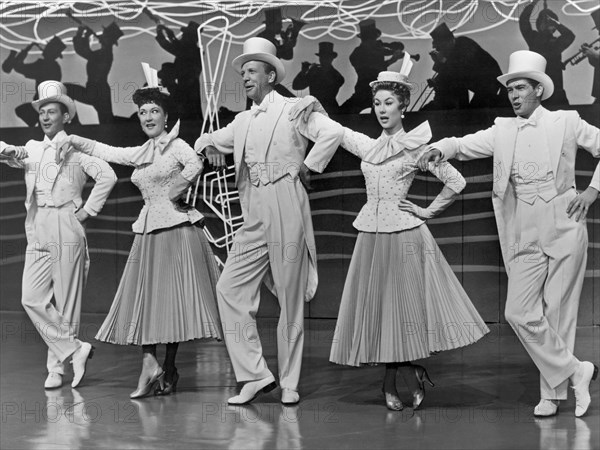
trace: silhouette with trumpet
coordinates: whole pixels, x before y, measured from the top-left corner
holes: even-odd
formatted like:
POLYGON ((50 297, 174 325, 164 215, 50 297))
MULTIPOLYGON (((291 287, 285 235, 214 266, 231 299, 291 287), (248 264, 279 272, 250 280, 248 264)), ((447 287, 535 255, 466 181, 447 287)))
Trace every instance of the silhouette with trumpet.
POLYGON ((170 92, 172 98, 177 100, 175 115, 181 119, 187 119, 202 120, 202 113, 200 95, 200 76, 202 69, 200 50, 198 46, 198 32, 200 25, 194 21, 190 21, 187 25, 180 28, 182 34, 178 39, 174 32, 162 23, 158 18, 147 9, 143 10, 156 24, 156 39, 161 48, 173 55, 175 58, 173 62, 176 76, 177 92, 170 92))
POLYGON ((545 101, 545 105, 568 105, 569 102, 564 89, 562 72, 564 68, 562 61, 562 52, 568 48, 575 41, 575 36, 573 32, 559 22, 557 14, 548 8, 545 0, 544 1, 544 7, 539 13, 536 20, 536 25, 537 31, 533 30, 532 26, 530 22, 531 16, 539 0, 535 0, 525 7, 519 19, 519 27, 522 35, 528 45, 530 50, 540 54, 545 57, 547 62, 546 73, 553 81, 555 88, 553 95, 545 101), (557 37, 554 36, 558 33, 557 37))
POLYGON ((292 23, 285 29, 283 29, 282 16, 280 8, 265 9, 265 29, 257 36, 267 39, 275 45, 278 58, 285 60, 292 60, 294 48, 297 42, 298 36, 302 28, 306 24, 303 20, 291 19, 292 23))
POLYGON ((428 81, 435 91, 434 99, 422 108, 425 109, 449 109, 497 107, 507 102, 506 96, 501 95, 501 89, 496 78, 502 74, 499 66, 496 60, 474 40, 464 36, 455 37, 451 30, 443 22, 430 33, 433 49, 430 53, 434 63, 433 70, 438 74, 428 81), (474 94, 469 102, 469 91, 474 94))
MULTIPOLYGON (((340 108, 341 112, 348 113, 358 113, 364 109, 370 107, 372 103, 372 99, 371 88, 369 84, 372 80, 377 79, 379 72, 386 71, 389 66, 404 57, 404 46, 401 42, 389 43, 384 43, 379 39, 382 33, 376 26, 376 22, 372 19, 366 19, 359 23, 359 32, 358 36, 361 41, 360 45, 354 49, 349 59, 357 74, 357 81, 355 86, 354 93, 340 108)), ((410 57, 418 62, 420 56, 415 54, 410 57)))
MULTIPOLYGON (((582 60, 587 58, 590 65, 594 66, 594 71, 592 91, 592 95, 595 99, 594 103, 600 103, 600 49, 594 45, 600 41, 600 36, 590 44, 583 43, 578 54, 562 63, 566 66, 566 64, 570 63, 574 65, 579 63, 582 60)), ((596 25, 592 28, 600 31, 600 9, 598 9, 591 14, 592 19, 596 25)))
POLYGON ((333 42, 319 42, 319 52, 315 54, 319 57, 319 64, 303 62, 301 71, 293 80, 292 88, 295 90, 300 90, 308 87, 311 95, 317 98, 328 114, 337 114, 339 111, 339 106, 336 99, 339 90, 344 83, 344 78, 332 65, 333 60, 338 56, 334 49, 333 42))
MULTIPOLYGON (((2 65, 2 71, 10 74, 13 70, 27 78, 35 80, 36 93, 38 87, 42 82, 50 80, 60 81, 62 76, 62 71, 57 59, 62 57, 62 52, 66 49, 66 45, 55 35, 44 47, 38 43, 31 43, 19 52, 12 50, 7 58, 2 65), (31 49, 36 45, 42 52, 42 57, 31 63, 24 63, 31 49)), ((29 126, 36 126, 38 123, 38 114, 31 105, 31 103, 25 103, 15 108, 15 114, 29 126)), ((32 100, 37 100, 38 96, 37 92, 32 100)))
POLYGON ((118 40, 123 36, 123 32, 115 22, 104 28, 101 34, 99 35, 77 18, 68 10, 66 15, 79 24, 77 31, 73 39, 73 47, 76 53, 87 61, 86 65, 87 81, 85 86, 72 83, 64 83, 68 91, 74 100, 93 106, 97 113, 99 124, 112 123, 114 119, 112 108, 111 91, 108 78, 113 62, 113 46, 118 45, 118 40), (93 35, 100 43, 100 48, 95 50, 91 49, 90 41, 93 35))

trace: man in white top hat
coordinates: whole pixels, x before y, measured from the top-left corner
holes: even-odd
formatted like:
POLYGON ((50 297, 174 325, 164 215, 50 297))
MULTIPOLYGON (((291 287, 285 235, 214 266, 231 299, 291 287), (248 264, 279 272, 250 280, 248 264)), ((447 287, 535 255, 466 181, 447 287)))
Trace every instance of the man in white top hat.
POLYGON ((281 310, 277 333, 279 375, 282 389, 282 404, 293 404, 299 402, 298 385, 302 358, 303 338, 304 303, 313 297, 317 288, 316 251, 308 196, 300 178, 306 179, 310 170, 322 172, 335 152, 343 136, 343 128, 321 113, 313 112, 306 122, 299 118, 291 121, 288 117, 290 109, 299 99, 282 97, 273 88, 285 78, 285 68, 276 55, 276 47, 266 39, 255 37, 245 41, 242 55, 234 59, 233 66, 241 75, 247 96, 254 101, 252 109, 239 113, 227 127, 200 137, 194 146, 198 152, 204 152, 213 166, 220 167, 225 165, 224 155, 233 153, 237 186, 239 190, 244 222, 237 232, 217 288, 218 301, 228 350, 238 382, 245 382, 240 394, 229 399, 230 404, 247 404, 261 391, 272 390, 275 380, 264 359, 255 319, 260 300, 260 287, 263 281, 278 298, 281 310), (315 143, 309 155, 305 156, 309 139, 315 143))
POLYGON ((1 162, 25 170, 26 194, 25 205, 27 212, 25 223, 27 241, 22 288, 22 305, 48 347, 47 368, 49 373, 45 383, 46 390, 61 387, 64 373, 64 361, 71 357, 73 369, 72 387, 78 386, 85 373, 87 360, 91 357, 93 349, 89 343, 80 341, 77 337, 80 319, 81 298, 89 266, 86 236, 83 222, 99 213, 117 180, 114 172, 106 162, 74 151, 60 164, 55 163, 56 150, 67 136, 63 127, 76 116, 75 102, 67 95, 65 86, 57 81, 44 81, 38 87, 39 98, 31 103, 39 115, 39 124, 45 135, 43 141, 29 140, 24 147, 6 146, 2 150, 1 162), (93 177, 95 184, 85 204, 82 199, 82 193, 88 177, 93 177))
POLYGON ((553 83, 545 73, 546 60, 539 54, 529 51, 516 51, 510 57, 508 73, 497 78, 505 87, 517 118, 497 118, 491 128, 460 138, 447 138, 432 144, 432 148, 418 163, 423 170, 428 161, 455 158, 463 160, 494 157, 493 201, 502 252, 508 277, 507 301, 505 315, 540 372, 541 401, 534 409, 535 416, 550 416, 557 413, 560 400, 566 399, 568 383, 572 384, 576 400, 575 416, 579 417, 586 413, 590 403, 589 386, 599 370, 590 362, 579 360, 573 355, 578 307, 586 266, 588 238, 585 218, 590 206, 596 199, 600 190, 600 165, 596 166, 590 185, 580 194, 575 190, 575 157, 579 146, 600 159, 600 130, 581 119, 576 111, 548 111, 540 103, 553 94, 553 83))

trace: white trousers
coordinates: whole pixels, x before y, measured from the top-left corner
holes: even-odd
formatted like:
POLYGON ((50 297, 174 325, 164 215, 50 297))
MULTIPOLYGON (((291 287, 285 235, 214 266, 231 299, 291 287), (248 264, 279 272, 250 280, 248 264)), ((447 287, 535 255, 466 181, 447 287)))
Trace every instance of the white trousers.
POLYGON ((78 349, 81 343, 77 338, 80 321, 80 311, 82 294, 89 266, 89 261, 85 231, 82 225, 74 215, 74 204, 67 204, 59 208, 38 207, 33 224, 34 228, 33 239, 27 246, 23 276, 22 291, 22 304, 26 312, 48 347, 47 368, 49 372, 65 373, 63 362, 78 349))
POLYGON ((585 220, 578 222, 567 216, 566 210, 570 200, 576 196, 576 190, 572 189, 547 202, 538 197, 533 205, 518 200, 515 213, 516 240, 510 248, 508 287, 505 315, 540 372, 540 398, 558 400, 567 398, 568 379, 577 368, 579 361, 573 354, 579 302, 586 268, 588 239, 585 220))
POLYGON ((256 186, 249 184, 250 191, 247 217, 238 231, 224 268, 217 285, 217 296, 226 344, 238 382, 258 380, 271 375, 264 357, 256 322, 256 314, 259 309, 261 284, 267 276, 271 276, 281 310, 276 335, 280 383, 281 387, 297 390, 301 368, 303 344, 304 297, 307 287, 309 268, 309 255, 302 223, 298 218, 300 211, 296 195, 306 195, 303 186, 286 179, 274 184, 256 186))

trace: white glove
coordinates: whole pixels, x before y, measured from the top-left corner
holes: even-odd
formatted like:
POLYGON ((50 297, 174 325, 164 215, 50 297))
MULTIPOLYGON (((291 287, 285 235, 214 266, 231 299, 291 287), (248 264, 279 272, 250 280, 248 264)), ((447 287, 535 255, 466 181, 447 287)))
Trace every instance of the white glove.
POLYGON ((88 139, 75 135, 69 135, 64 141, 59 144, 58 149, 56 153, 56 163, 59 164, 64 160, 71 151, 77 151, 91 155, 95 146, 96 142, 92 140, 88 139))
POLYGON ((399 208, 404 211, 411 213, 423 220, 429 219, 437 215, 443 211, 455 201, 458 195, 448 187, 444 187, 440 193, 430 204, 427 208, 423 208, 407 200, 401 200, 399 204, 399 208))
POLYGON ((323 114, 328 117, 327 113, 321 104, 314 96, 309 95, 302 98, 297 102, 293 106, 290 110, 288 117, 291 122, 296 119, 300 116, 302 116, 302 121, 307 122, 310 116, 314 112, 318 112, 323 114))

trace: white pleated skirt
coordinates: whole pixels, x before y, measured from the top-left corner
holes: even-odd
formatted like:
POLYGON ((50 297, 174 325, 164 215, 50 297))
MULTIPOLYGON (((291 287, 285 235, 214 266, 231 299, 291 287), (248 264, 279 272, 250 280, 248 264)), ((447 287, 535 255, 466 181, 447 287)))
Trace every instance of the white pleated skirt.
POLYGON ((370 364, 412 361, 428 357, 433 353, 462 347, 477 341, 489 331, 450 267, 426 225, 394 233, 359 233, 349 268, 344 288, 330 355, 330 361, 339 364, 354 366, 370 364))
POLYGON ((181 342, 201 338, 222 339, 222 330, 216 300, 216 285, 219 275, 219 270, 209 243, 200 227, 190 223, 146 234, 136 234, 133 245, 116 294, 109 312, 96 336, 97 340, 122 345, 140 345, 181 342))

